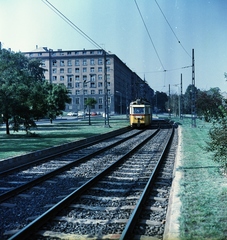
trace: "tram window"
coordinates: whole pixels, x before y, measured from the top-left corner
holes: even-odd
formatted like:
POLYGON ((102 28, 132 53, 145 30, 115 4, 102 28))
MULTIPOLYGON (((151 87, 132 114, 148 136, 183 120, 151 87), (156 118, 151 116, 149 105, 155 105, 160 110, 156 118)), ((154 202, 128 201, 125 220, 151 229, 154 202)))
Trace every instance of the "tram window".
POLYGON ((134 107, 134 113, 137 114, 143 114, 144 112, 144 108, 140 107, 134 107))

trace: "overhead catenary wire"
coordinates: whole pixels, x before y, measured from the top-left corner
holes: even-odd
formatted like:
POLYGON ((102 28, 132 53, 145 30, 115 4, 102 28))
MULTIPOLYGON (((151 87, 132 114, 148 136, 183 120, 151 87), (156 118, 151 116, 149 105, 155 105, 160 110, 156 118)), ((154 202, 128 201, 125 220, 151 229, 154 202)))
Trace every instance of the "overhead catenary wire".
POLYGON ((141 12, 137 3, 136 0, 134 0, 135 3, 138 11, 139 13, 145 28, 151 42, 156 54, 163 69, 163 71, 166 71, 166 69, 165 69, 163 64, 161 60, 157 50, 152 39, 148 29, 145 22, 141 12))
POLYGON ((59 10, 52 4, 47 0, 42 0, 43 4, 44 3, 53 11, 59 16, 69 25, 81 35, 93 45, 98 48, 104 50, 102 47, 91 38, 77 26, 68 18, 59 10))
POLYGON ((171 30, 177 40, 177 41, 181 46, 188 56, 191 58, 191 56, 184 47, 174 31, 165 15, 157 1, 158 0, 155 0, 156 3, 163 16, 171 30))

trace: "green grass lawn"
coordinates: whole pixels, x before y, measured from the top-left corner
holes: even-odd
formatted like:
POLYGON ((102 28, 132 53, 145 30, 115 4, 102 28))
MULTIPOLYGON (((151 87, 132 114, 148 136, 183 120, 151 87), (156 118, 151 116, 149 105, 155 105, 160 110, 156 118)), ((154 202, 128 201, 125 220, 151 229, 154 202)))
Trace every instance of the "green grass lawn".
POLYGON ((51 125, 48 121, 44 124, 38 125, 37 129, 31 129, 34 134, 26 135, 25 131, 13 132, 12 130, 10 135, 5 135, 5 129, 4 124, 0 129, 0 159, 4 159, 9 157, 21 155, 25 153, 42 149, 49 147, 90 137, 100 134, 112 131, 129 125, 129 120, 125 117, 121 118, 111 117, 109 121, 110 127, 111 128, 105 127, 104 118, 93 117, 91 120, 91 125, 88 125, 88 119, 82 121, 66 122, 61 122, 61 120, 55 121, 51 125))
POLYGON ((183 173, 183 176, 180 183, 180 197, 182 204, 180 220, 180 233, 181 239, 194 239, 192 240, 201 239, 227 239, 227 180, 226 176, 223 176, 217 163, 212 160, 212 154, 206 152, 202 149, 206 145, 205 141, 208 140, 208 132, 211 126, 211 125, 197 119, 197 127, 192 129, 190 120, 178 121, 182 124, 182 151, 183 155, 181 161, 182 161, 182 165, 181 169, 183 173))

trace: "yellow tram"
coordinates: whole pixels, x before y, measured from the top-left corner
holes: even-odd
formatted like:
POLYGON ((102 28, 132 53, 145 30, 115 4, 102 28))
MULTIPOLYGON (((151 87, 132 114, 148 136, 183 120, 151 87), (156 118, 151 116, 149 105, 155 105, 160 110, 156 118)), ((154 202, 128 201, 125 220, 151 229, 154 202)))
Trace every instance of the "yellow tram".
POLYGON ((130 123, 131 127, 135 127, 140 128, 150 126, 151 124, 152 117, 151 106, 149 102, 145 100, 139 99, 136 100, 130 103, 130 123))

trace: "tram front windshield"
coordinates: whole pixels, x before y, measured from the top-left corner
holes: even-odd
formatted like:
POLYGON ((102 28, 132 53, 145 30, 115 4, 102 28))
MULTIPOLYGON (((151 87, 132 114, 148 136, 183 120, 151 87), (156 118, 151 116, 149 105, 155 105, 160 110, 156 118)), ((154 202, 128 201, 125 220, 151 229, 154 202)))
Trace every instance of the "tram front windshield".
POLYGON ((134 107, 134 114, 144 114, 144 107, 134 107))

